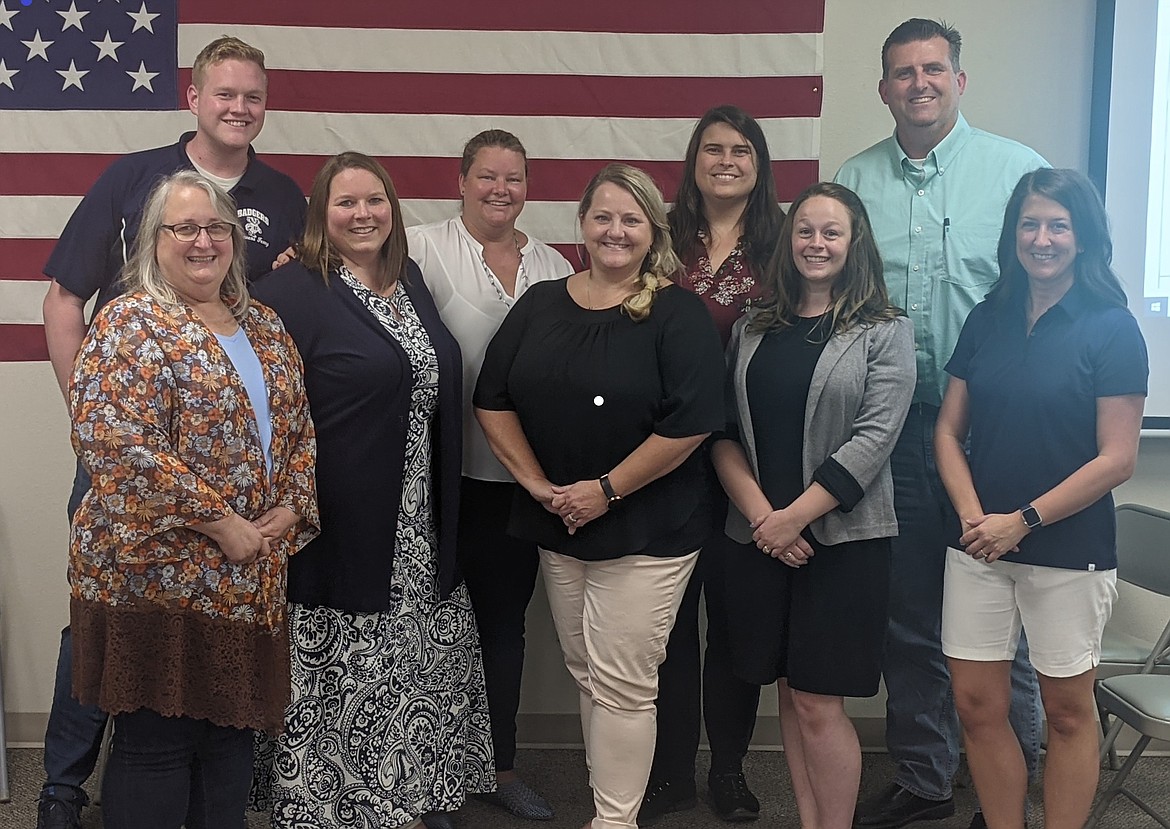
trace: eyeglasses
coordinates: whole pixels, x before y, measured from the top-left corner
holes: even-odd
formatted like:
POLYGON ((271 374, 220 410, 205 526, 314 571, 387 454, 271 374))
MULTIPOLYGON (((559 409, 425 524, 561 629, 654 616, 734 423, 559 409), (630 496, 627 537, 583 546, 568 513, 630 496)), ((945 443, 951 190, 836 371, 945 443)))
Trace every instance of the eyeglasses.
POLYGON ((190 243, 196 241, 202 231, 206 231, 210 239, 215 242, 224 242, 231 238, 234 230, 237 226, 233 223, 221 222, 217 222, 204 226, 192 223, 183 223, 171 225, 164 224, 159 227, 169 230, 179 242, 190 243))

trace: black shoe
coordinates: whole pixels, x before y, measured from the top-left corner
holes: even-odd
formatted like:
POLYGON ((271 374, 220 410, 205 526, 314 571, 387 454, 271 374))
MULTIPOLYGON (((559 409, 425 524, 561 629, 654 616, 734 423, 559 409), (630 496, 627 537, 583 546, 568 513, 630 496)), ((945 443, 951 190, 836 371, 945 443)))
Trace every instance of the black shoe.
POLYGON ((853 824, 856 829, 898 829, 916 821, 943 819, 953 816, 955 810, 953 798, 949 797, 944 800, 931 800, 917 796, 897 784, 891 784, 886 790, 858 805, 853 824))
POLYGON ((38 804, 36 829, 81 829, 81 812, 82 804, 71 800, 64 800, 42 794, 38 804))
MULTIPOLYGON (((984 817, 981 811, 977 811, 973 815, 972 819, 969 825, 968 829, 987 829, 987 825, 984 817)), ((1023 826, 1027 829, 1028 825, 1026 819, 1023 826)))
POLYGON ((637 818, 638 826, 647 826, 669 813, 681 811, 697 806, 696 788, 692 778, 690 782, 653 781, 649 783, 637 818))
POLYGON ((744 822, 759 819, 760 804, 756 796, 749 790, 743 772, 731 772, 729 773, 711 773, 708 777, 708 785, 714 810, 721 819, 728 822, 744 822))

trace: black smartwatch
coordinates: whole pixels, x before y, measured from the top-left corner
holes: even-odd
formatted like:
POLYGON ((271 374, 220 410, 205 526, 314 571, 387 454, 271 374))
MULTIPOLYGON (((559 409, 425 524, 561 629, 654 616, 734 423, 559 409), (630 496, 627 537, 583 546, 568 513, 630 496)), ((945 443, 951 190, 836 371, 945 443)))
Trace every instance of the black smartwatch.
POLYGON ((1030 503, 1021 508, 1021 513, 1023 522, 1028 529, 1034 529, 1043 525, 1043 521, 1040 515, 1037 511, 1030 503))
POLYGON ((607 473, 599 479, 600 485, 610 507, 617 506, 623 498, 617 494, 610 481, 607 473))

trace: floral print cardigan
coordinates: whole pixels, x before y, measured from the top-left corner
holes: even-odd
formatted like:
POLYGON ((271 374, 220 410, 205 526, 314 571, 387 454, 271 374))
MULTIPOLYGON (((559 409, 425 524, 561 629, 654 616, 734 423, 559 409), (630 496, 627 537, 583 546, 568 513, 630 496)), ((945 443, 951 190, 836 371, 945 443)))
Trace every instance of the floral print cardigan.
POLYGON ((216 337, 186 305, 164 306, 146 293, 124 295, 101 310, 79 353, 70 388, 74 447, 91 476, 91 486, 73 520, 70 557, 75 696, 115 714, 145 707, 168 716, 184 715, 232 727, 280 730, 289 693, 288 645, 285 600, 287 558, 319 532, 314 474, 315 444, 299 354, 274 311, 252 302, 241 324, 262 366, 271 416, 273 469, 268 476, 254 412, 243 384, 216 337), (190 527, 235 513, 251 521, 275 506, 286 506, 301 519, 263 558, 241 566, 228 561, 214 541, 190 527))

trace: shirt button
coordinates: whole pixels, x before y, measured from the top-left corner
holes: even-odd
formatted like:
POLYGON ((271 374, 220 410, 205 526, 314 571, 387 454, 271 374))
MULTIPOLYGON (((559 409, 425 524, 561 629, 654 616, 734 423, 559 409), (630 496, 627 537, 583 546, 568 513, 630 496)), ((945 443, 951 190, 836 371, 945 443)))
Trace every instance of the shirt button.
POLYGON ((917 191, 917 193, 919 196, 923 196, 925 195, 925 191, 921 189, 917 191))
POLYGON ((920 306, 916 303, 911 305, 911 309, 914 310, 918 310, 920 306))
POLYGON ((919 226, 915 228, 915 233, 921 233, 922 229, 921 226, 919 226))
POLYGON ((914 266, 913 269, 914 272, 918 272, 920 270, 919 266, 914 266))

